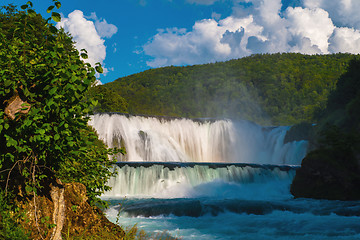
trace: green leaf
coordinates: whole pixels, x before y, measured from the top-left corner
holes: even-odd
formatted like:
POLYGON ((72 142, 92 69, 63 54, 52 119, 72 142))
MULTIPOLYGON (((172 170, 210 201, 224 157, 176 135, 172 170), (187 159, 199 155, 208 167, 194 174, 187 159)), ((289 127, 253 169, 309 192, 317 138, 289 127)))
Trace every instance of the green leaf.
POLYGON ((49 28, 51 33, 56 33, 58 30, 55 26, 51 25, 49 28))
POLYGON ((54 95, 57 90, 57 87, 53 87, 55 88, 52 88, 49 92, 50 95, 54 95))
POLYGON ((87 59, 88 57, 89 56, 85 53, 81 53, 80 55, 83 59, 87 59))
POLYGON ((31 9, 28 9, 27 11, 29 16, 31 17, 35 17, 37 15, 35 11, 31 9))
POLYGON ((55 5, 57 8, 58 10, 61 6, 61 4, 58 0, 56 3, 55 1, 55 5))
POLYGON ((95 107, 98 103, 98 100, 92 100, 91 102, 95 107))
POLYGON ((23 124, 26 126, 30 126, 32 122, 31 120, 26 119, 23 124))
POLYGON ((55 140, 56 140, 60 139, 60 135, 59 134, 55 134, 54 139, 55 140))
POLYGON ((6 144, 7 147, 16 146, 17 146, 17 141, 12 138, 8 138, 6 144))
POLYGON ((25 187, 25 191, 28 193, 32 193, 33 192, 33 188, 31 186, 27 185, 25 187))
POLYGON ((61 21, 61 17, 59 13, 53 12, 52 13, 52 19, 56 22, 60 22, 61 21))
POLYGON ((95 69, 98 73, 103 73, 103 68, 99 65, 100 66, 96 66, 95 69))
POLYGON ((47 101, 46 106, 51 107, 51 105, 55 104, 54 100, 53 99, 49 99, 51 100, 47 101))
POLYGON ((5 87, 8 87, 14 83, 10 80, 8 79, 7 78, 4 82, 5 87))
POLYGON ((49 6, 51 7, 48 7, 47 11, 46 9, 47 13, 49 13, 53 10, 54 6, 49 6))
POLYGON ((22 9, 24 10, 28 8, 28 5, 26 4, 24 5, 22 5, 21 8, 22 9))

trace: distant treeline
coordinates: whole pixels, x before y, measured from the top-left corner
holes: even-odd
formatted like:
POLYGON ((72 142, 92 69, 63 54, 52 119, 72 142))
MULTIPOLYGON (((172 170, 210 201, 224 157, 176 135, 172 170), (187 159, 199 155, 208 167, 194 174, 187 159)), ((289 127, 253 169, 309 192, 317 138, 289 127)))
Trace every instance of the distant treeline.
POLYGON ((93 88, 91 94, 96 96, 100 103, 94 111, 99 112, 124 112, 134 114, 165 115, 169 116, 197 118, 202 117, 219 117, 240 118, 254 121, 261 124, 293 124, 305 121, 314 121, 316 113, 324 109, 330 92, 334 90, 338 79, 346 70, 351 59, 358 58, 358 55, 344 54, 320 55, 304 55, 296 53, 285 53, 283 54, 261 54, 230 61, 182 67, 167 67, 148 70, 140 73, 118 79, 112 82, 93 88))

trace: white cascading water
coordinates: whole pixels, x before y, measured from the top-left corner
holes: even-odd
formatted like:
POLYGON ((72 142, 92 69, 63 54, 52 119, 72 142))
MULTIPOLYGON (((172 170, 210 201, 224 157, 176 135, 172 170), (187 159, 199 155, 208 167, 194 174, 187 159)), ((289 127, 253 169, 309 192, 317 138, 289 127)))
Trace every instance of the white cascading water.
POLYGON ((111 207, 105 212, 108 219, 129 228, 137 226, 148 233, 150 239, 163 239, 178 238, 186 240, 238 239, 301 240, 313 239, 318 240, 345 240, 360 239, 359 220, 360 204, 356 202, 329 201, 309 199, 294 199, 290 192, 290 185, 297 169, 306 153, 307 141, 296 141, 284 144, 285 133, 290 127, 263 127, 247 121, 216 120, 212 121, 195 121, 187 119, 169 119, 146 117, 103 114, 93 116, 90 123, 97 131, 100 138, 110 147, 125 146, 127 153, 114 167, 117 175, 109 180, 109 186, 113 188, 101 196, 109 201, 111 207))
POLYGON ((247 121, 235 121, 227 120, 205 121, 201 122, 188 119, 172 119, 166 120, 153 117, 127 116, 115 114, 98 114, 91 117, 90 125, 94 127, 98 133, 100 138, 110 147, 116 147, 125 146, 127 154, 119 161, 141 161, 164 162, 213 162, 246 163, 285 165, 300 165, 302 160, 306 153, 307 147, 307 141, 296 141, 284 144, 284 137, 289 127, 263 127, 247 121))
MULTIPOLYGON (((276 189, 284 189, 284 185, 288 186, 291 182, 295 174, 295 168, 283 169, 276 167, 272 168, 247 166, 242 167, 231 165, 224 167, 214 168, 204 165, 196 165, 193 167, 178 167, 171 169, 163 165, 155 164, 149 167, 136 167, 124 165, 121 168, 117 167, 113 170, 118 171, 116 177, 112 178, 108 184, 113 188, 102 196, 108 198, 118 197, 155 198, 189 198, 219 195, 223 197, 239 197, 239 194, 244 194, 242 198, 250 197, 253 199, 255 194, 258 196, 260 192, 268 194, 268 190, 273 188, 272 195, 279 195, 276 189), (248 189, 244 189, 246 185, 248 189)), ((259 195, 263 198, 264 194, 259 195)))
POLYGON ((206 163, 240 163, 286 165, 299 165, 306 153, 307 141, 292 142, 284 144, 285 133, 290 127, 263 127, 247 121, 216 120, 210 121, 195 121, 188 119, 167 119, 151 117, 133 116, 127 116, 116 114, 99 114, 93 116, 90 123, 97 131, 100 138, 110 147, 125 147, 127 154, 119 160, 123 162, 129 162, 130 166, 114 167, 117 172, 116 177, 110 179, 109 185, 113 189, 102 196, 107 197, 160 197, 164 198, 185 197, 194 197, 195 192, 201 192, 198 186, 223 182, 226 186, 217 187, 213 186, 208 189, 226 189, 233 184, 247 185, 254 183, 273 188, 283 184, 289 185, 296 170, 281 170, 277 168, 273 168, 246 166, 236 166, 232 165, 212 168, 206 165, 200 165, 181 167, 170 169, 166 166, 165 162, 206 163), (146 167, 139 165, 131 166, 133 162, 160 162, 164 163, 146 167))

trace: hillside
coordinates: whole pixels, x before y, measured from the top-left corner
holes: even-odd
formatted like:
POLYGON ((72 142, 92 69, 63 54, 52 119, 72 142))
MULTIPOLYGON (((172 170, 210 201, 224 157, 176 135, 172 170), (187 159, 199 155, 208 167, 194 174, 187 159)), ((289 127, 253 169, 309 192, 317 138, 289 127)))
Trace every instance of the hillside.
POLYGON ((137 114, 162 115, 188 117, 223 117, 247 119, 263 124, 293 124, 305 121, 313 121, 315 111, 324 109, 328 95, 335 88, 337 80, 345 71, 349 61, 355 55, 345 54, 321 55, 305 55, 294 53, 285 53, 283 54, 271 54, 255 55, 240 59, 208 64, 183 67, 167 67, 149 70, 119 79, 93 89, 93 95, 102 93, 103 97, 98 97, 101 105, 95 110, 99 112, 116 111, 137 114))

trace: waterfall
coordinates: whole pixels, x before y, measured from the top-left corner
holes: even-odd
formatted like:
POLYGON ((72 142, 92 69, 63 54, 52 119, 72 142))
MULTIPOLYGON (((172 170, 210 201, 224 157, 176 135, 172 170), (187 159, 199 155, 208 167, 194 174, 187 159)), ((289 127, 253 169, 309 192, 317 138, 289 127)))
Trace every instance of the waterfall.
POLYGON ((112 221, 120 224, 125 227, 136 224, 154 237, 193 239, 236 239, 240 237, 247 239, 359 239, 359 203, 305 199, 294 199, 290 192, 290 186, 307 148, 307 141, 296 141, 284 143, 285 134, 291 128, 287 126, 273 127, 263 127, 247 121, 221 120, 199 120, 135 116, 126 116, 118 114, 98 114, 91 117, 90 125, 94 127, 101 139, 110 147, 125 147, 127 152, 113 167, 114 176, 110 178, 108 184, 112 189, 105 192, 101 197, 109 202, 110 206, 105 215, 112 221), (156 235, 163 232, 167 235, 156 235))
POLYGON ((153 117, 135 116, 127 116, 116 114, 97 114, 91 117, 90 125, 94 127, 98 133, 99 137, 105 142, 108 147, 125 147, 127 154, 119 160, 124 161, 191 162, 216 162, 239 163, 273 164, 280 165, 284 164, 289 165, 299 165, 306 153, 307 145, 307 141, 296 141, 284 144, 284 139, 286 132, 290 127, 285 126, 277 127, 263 127, 248 121, 216 120, 211 121, 207 120, 202 121, 187 119, 166 119, 153 117))
POLYGON ((253 199, 255 195, 263 200, 265 192, 268 196, 270 191, 274 196, 279 196, 279 189, 288 195, 288 188, 295 174, 296 168, 292 167, 252 165, 245 164, 241 165, 232 164, 215 166, 206 164, 182 165, 172 165, 157 163, 149 165, 138 163, 129 162, 115 166, 114 171, 118 171, 116 177, 112 178, 108 184, 113 188, 102 196, 106 198, 122 197, 150 198, 182 198, 210 196, 218 196, 232 198, 243 194, 242 198, 249 198, 253 199))

